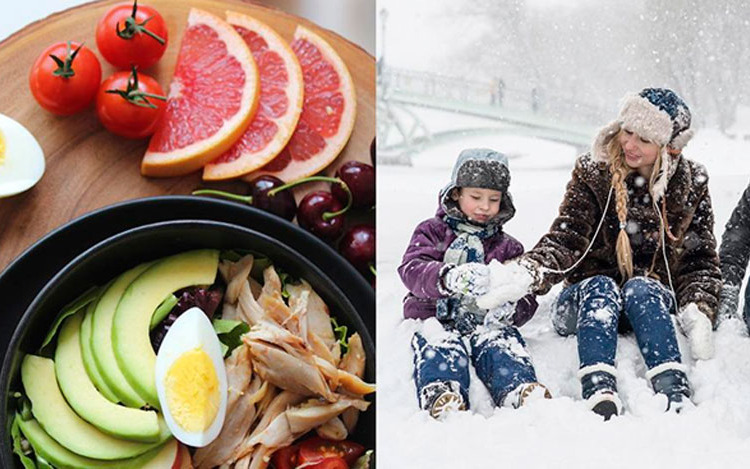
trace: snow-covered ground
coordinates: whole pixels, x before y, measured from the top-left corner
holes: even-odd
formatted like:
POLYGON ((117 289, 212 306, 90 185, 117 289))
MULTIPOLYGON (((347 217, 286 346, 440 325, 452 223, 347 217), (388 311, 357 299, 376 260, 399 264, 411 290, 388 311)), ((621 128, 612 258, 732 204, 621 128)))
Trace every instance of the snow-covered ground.
MULTIPOLYGON (((645 377, 645 366, 632 335, 619 337, 617 356, 618 386, 627 414, 605 423, 580 400, 576 338, 560 338, 551 327, 549 309, 561 286, 542 298, 535 318, 521 329, 541 381, 549 387, 555 399, 536 401, 521 409, 494 408, 483 386, 474 376, 470 393, 472 411, 453 414, 444 421, 435 421, 418 408, 412 374, 411 336, 417 329, 433 335, 440 327, 436 320, 402 321, 401 300, 406 292, 395 271, 416 224, 435 213, 438 190, 447 183, 454 160, 461 148, 480 146, 497 149, 509 155, 512 179, 510 188, 518 211, 505 230, 522 241, 528 250, 548 228, 557 211, 576 156, 572 147, 523 137, 476 137, 429 149, 415 158, 413 167, 378 166, 378 277, 377 300, 378 322, 378 464, 385 468, 472 468, 476 467, 521 468, 664 468, 747 467, 750 451, 750 339, 738 322, 724 324, 715 334, 716 358, 697 363, 690 359, 685 338, 678 336, 697 406, 679 415, 663 413, 665 401, 654 395, 645 377)), ((687 147, 686 155, 708 166, 716 224, 715 233, 719 240, 725 223, 750 178, 750 143, 727 139, 717 132, 703 129, 687 147)))

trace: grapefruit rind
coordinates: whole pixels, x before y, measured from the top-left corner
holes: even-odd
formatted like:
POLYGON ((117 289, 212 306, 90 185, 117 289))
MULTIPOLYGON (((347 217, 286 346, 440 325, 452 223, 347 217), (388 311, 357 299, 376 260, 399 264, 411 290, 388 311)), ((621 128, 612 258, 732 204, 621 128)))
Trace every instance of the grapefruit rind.
MULTIPOLYGON (((245 75, 241 104, 238 112, 224 123, 214 134, 203 140, 197 141, 181 148, 165 152, 147 150, 141 165, 141 172, 143 176, 164 177, 181 176, 195 171, 225 151, 241 136, 256 112, 259 100, 259 80, 257 67, 248 46, 234 28, 217 16, 195 8, 190 9, 186 30, 193 26, 203 24, 213 29, 226 45, 227 49, 242 65, 245 75)), ((170 99, 180 90, 181 84, 175 76, 170 86, 170 99)), ((190 125, 190 122, 181 122, 177 125, 190 125)), ((175 69, 179 68, 180 52, 178 62, 175 69)))
POLYGON ((263 117, 274 122, 278 129, 272 140, 264 147, 255 152, 247 151, 238 158, 230 162, 223 162, 218 164, 210 163, 204 167, 203 180, 220 180, 238 177, 248 173, 261 167, 270 161, 282 151, 292 136, 301 115, 304 95, 304 88, 302 70, 296 56, 288 44, 279 34, 266 24, 248 15, 227 11, 226 20, 231 25, 236 25, 260 34, 266 42, 270 50, 276 52, 284 62, 288 77, 288 85, 286 89, 288 104, 287 112, 282 116, 275 119, 269 116, 263 117))
POLYGON ((355 124, 357 103, 355 86, 350 73, 343 60, 328 42, 312 31, 298 24, 293 39, 303 39, 315 45, 324 57, 334 68, 339 76, 340 84, 339 89, 344 97, 346 105, 342 113, 337 134, 329 138, 325 138, 326 146, 321 152, 304 161, 292 160, 286 167, 279 171, 267 171, 262 168, 248 175, 244 179, 249 181, 261 175, 268 174, 275 176, 286 182, 290 182, 316 174, 332 163, 345 147, 352 133, 355 124))

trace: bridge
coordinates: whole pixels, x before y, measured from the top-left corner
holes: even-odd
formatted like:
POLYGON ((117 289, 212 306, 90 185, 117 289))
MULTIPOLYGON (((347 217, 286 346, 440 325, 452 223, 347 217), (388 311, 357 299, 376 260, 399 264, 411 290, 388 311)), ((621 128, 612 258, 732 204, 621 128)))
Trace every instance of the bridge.
POLYGON ((597 128, 611 118, 611 111, 581 104, 580 100, 571 97, 549 96, 542 89, 533 87, 510 87, 501 79, 482 81, 446 75, 387 67, 381 57, 377 71, 378 149, 379 159, 385 163, 410 164, 412 155, 420 152, 430 146, 469 136, 503 134, 530 136, 575 145, 580 151, 589 148, 597 128), (435 129, 434 124, 420 117, 419 109, 429 109, 481 118, 485 124, 474 124, 460 128, 435 129))

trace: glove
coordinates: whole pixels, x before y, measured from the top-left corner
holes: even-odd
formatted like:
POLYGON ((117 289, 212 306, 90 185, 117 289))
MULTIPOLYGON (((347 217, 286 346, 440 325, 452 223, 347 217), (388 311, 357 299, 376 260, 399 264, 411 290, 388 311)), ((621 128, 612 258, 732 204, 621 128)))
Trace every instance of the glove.
POLYGON ((712 358, 714 353, 713 328, 711 321, 707 315, 703 313, 695 303, 689 303, 683 307, 678 315, 678 320, 688 340, 693 358, 697 360, 706 360, 712 358))
POLYGON ((466 295, 475 297, 486 293, 489 286, 489 268, 484 264, 475 262, 462 264, 451 268, 444 273, 443 278, 443 284, 446 290, 452 294, 466 295))
POLYGON ((477 299, 477 305, 481 308, 491 310, 499 306, 509 302, 516 302, 528 293, 529 293, 531 286, 534 282, 534 278, 526 266, 514 261, 505 264, 492 260, 488 266, 491 272, 489 288, 487 293, 477 299))
POLYGON ((512 302, 508 302, 487 312, 484 318, 484 326, 490 329, 495 329, 512 324, 512 319, 516 309, 516 303, 512 302))
POLYGON ((717 315, 717 323, 721 323, 724 320, 738 316, 739 296, 740 287, 736 285, 724 284, 721 290, 719 300, 719 305, 717 315))

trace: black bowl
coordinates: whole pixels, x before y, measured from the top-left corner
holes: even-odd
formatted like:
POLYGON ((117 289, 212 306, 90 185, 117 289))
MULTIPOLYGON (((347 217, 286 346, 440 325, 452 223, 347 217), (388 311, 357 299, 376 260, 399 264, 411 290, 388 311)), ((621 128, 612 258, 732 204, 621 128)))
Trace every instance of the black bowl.
POLYGON ((52 231, 21 254, 0 274, 0 296, 3 300, 3 313, 0 317, 0 353, 4 353, 17 323, 26 309, 37 294, 54 275, 76 256, 96 243, 128 229, 147 224, 171 220, 188 219, 221 221, 253 229, 278 239, 303 254, 314 264, 325 271, 330 278, 338 284, 363 318, 371 336, 375 338, 375 301, 374 292, 366 280, 332 248, 310 233, 283 219, 268 213, 239 203, 194 196, 162 196, 132 200, 109 206, 86 214, 52 231))
MULTIPOLYGON (((172 220, 133 228, 102 241, 79 255, 58 272, 39 293, 24 314, 14 332, 4 358, 0 381, 3 404, 0 408, 0 419, 3 423, 0 432, 2 468, 21 467, 14 461, 10 437, 10 420, 15 404, 9 393, 21 389, 19 374, 20 363, 24 353, 33 353, 39 348, 50 325, 62 307, 94 285, 100 285, 137 264, 191 249, 206 248, 230 249, 235 248, 249 249, 267 255, 278 266, 295 278, 304 278, 326 302, 333 316, 361 335, 367 356, 365 379, 369 382, 375 382, 375 350, 372 338, 357 310, 338 285, 319 268, 296 250, 272 237, 254 230, 226 223, 206 220, 172 220)), ((374 401, 369 410, 362 415, 356 431, 352 438, 370 448, 375 448, 375 413, 374 401)))

